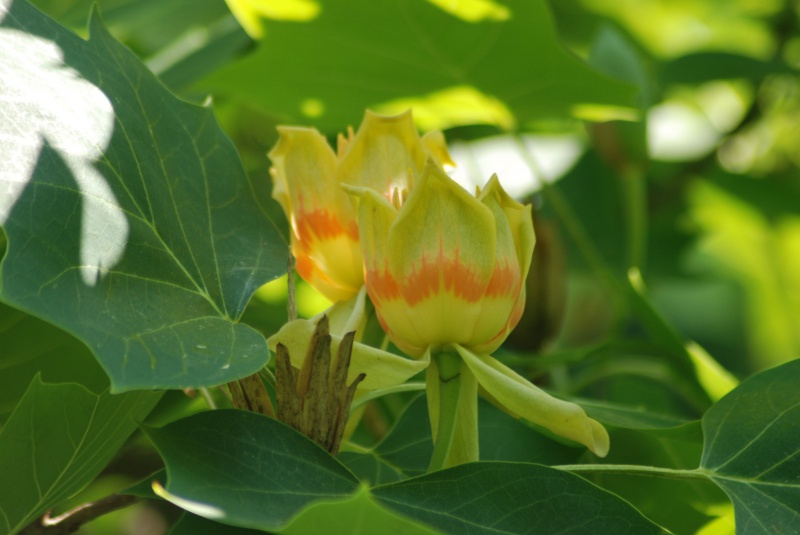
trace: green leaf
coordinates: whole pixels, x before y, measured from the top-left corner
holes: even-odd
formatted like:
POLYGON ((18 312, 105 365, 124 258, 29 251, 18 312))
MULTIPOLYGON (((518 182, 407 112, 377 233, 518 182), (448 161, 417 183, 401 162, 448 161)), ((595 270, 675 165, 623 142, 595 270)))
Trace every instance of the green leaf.
MULTIPOLYGON (((426 397, 421 395, 411 402, 387 436, 368 453, 350 453, 342 458, 343 462, 361 478, 375 484, 383 484, 394 482, 389 479, 397 470, 408 476, 422 475, 426 472, 433 450, 426 397)), ((574 463, 583 452, 581 448, 570 447, 549 438, 523 421, 512 417, 481 398, 478 407, 479 440, 480 458, 485 461, 509 461, 554 464, 574 463)))
POLYGON ((759 82, 769 75, 780 74, 793 74, 797 72, 781 59, 765 61, 746 56, 722 52, 702 52, 687 55, 663 64, 660 74, 664 85, 673 84, 699 84, 718 79, 746 79, 759 82))
POLYGON ((0 532, 16 533, 44 512, 81 491, 98 475, 157 402, 161 394, 152 392, 134 392, 116 395, 106 392, 95 394, 77 384, 44 384, 37 375, 0 434, 0 512, 0 532))
POLYGON ((373 495, 387 506, 409 517, 426 523, 447 533, 457 533, 461 535, 483 534, 586 533, 607 534, 634 533, 638 534, 663 533, 662 529, 652 523, 626 502, 579 477, 565 472, 534 464, 495 462, 480 462, 467 464, 386 486, 373 488, 373 495))
POLYGON ((351 471, 355 474, 360 481, 373 485, 387 484, 396 482, 405 479, 405 475, 401 472, 399 468, 391 465, 373 453, 361 453, 349 451, 341 451, 338 455, 338 459, 351 471))
POLYGON ((701 425, 699 420, 689 420, 671 415, 658 413, 622 404, 585 399, 570 399, 584 408, 588 415, 606 425, 643 432, 648 434, 701 443, 703 439, 701 425))
POLYGON ((0 424, 4 423, 20 400, 34 377, 39 373, 45 383, 79 383, 95 393, 108 388, 108 378, 85 345, 68 334, 54 326, 4 304, 0 303, 0 424))
POLYGON ((307 22, 265 20, 265 35, 256 52, 210 77, 202 86, 221 94, 249 102, 285 121, 310 123, 325 131, 336 131, 361 119, 365 105, 389 113, 412 106, 426 108, 417 119, 430 118, 424 128, 488 122, 508 128, 517 123, 568 115, 581 106, 632 107, 636 89, 595 72, 560 45, 548 7, 542 0, 509 0, 504 3, 509 17, 475 22, 464 21, 427 2, 339 0, 324 2, 318 16, 307 22))
POLYGON ((800 360, 795 360, 751 377, 712 407, 703 417, 705 444, 700 467, 705 473, 728 494, 734 504, 737 534, 792 533, 800 531, 800 442, 798 432, 800 425, 800 360))
POLYGON ((324 533, 328 535, 371 535, 376 533, 402 535, 434 535, 440 532, 409 520, 388 509, 372 497, 368 488, 363 486, 355 495, 343 501, 314 503, 304 510, 287 526, 278 532, 287 535, 304 535, 312 533, 324 533))
POLYGON ((231 526, 215 522, 193 514, 185 512, 169 532, 169 535, 250 535, 263 534, 263 531, 231 526))
POLYGON ((0 299, 69 331, 89 346, 111 378, 114 392, 138 388, 208 386, 248 375, 264 365, 268 356, 265 340, 256 330, 236 322, 256 288, 284 270, 286 248, 273 225, 259 208, 232 143, 219 128, 210 109, 190 105, 175 99, 129 51, 110 37, 96 15, 92 17, 89 42, 76 37, 21 0, 0 0, 0 87, 1 143, 0 148, 0 218, 9 242, 2 266, 0 299))
POLYGON ((352 474, 325 451, 307 438, 279 421, 250 412, 234 410, 218 410, 193 415, 159 429, 149 428, 146 432, 163 458, 167 469, 166 499, 189 511, 209 519, 236 526, 269 530, 279 529, 306 506, 316 501, 348 498, 358 489, 358 482, 352 474))

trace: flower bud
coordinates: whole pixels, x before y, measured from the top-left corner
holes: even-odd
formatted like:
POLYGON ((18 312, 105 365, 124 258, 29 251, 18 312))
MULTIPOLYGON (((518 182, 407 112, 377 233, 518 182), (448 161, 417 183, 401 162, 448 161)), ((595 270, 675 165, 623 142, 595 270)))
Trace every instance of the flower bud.
POLYGON ((296 268, 300 276, 326 297, 334 302, 346 300, 354 296, 363 284, 363 266, 354 204, 339 184, 369 188, 388 199, 411 188, 409 181, 421 173, 428 157, 442 164, 451 162, 441 132, 433 132, 420 139, 409 112, 396 116, 386 117, 367 112, 358 133, 339 137, 336 154, 318 130, 301 127, 279 127, 280 140, 269 153, 272 162, 273 196, 281 205, 290 223, 292 251, 296 259, 296 268))
POLYGON ((524 206, 508 197, 495 175, 475 198, 454 182, 434 162, 429 162, 416 186, 400 208, 372 190, 365 188, 347 188, 360 198, 359 224, 366 277, 366 287, 380 321, 392 341, 409 355, 419 357, 427 351, 455 343, 479 354, 489 354, 499 347, 519 320, 525 301, 524 281, 530 265, 535 239, 530 207, 524 206))

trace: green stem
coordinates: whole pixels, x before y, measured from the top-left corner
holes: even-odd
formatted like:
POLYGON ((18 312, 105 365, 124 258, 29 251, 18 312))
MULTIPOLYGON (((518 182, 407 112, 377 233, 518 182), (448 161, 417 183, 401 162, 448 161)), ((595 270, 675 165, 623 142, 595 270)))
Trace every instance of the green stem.
POLYGON ((430 472, 444 468, 451 451, 456 428, 461 385, 461 360, 459 354, 445 350, 432 356, 438 369, 439 406, 438 417, 438 425, 434 449, 428 470, 430 472))
POLYGON ((553 468, 573 472, 608 473, 624 475, 631 475, 669 478, 676 479, 708 479, 707 475, 702 471, 698 469, 687 470, 685 469, 674 469, 648 466, 615 464, 580 464, 578 465, 561 465, 553 466, 553 468))

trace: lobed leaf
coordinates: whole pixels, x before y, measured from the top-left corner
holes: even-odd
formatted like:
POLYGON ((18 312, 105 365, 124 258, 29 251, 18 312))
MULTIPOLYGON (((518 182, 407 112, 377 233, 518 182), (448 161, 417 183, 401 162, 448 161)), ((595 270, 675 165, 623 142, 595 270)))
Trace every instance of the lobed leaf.
POLYGON ((541 0, 508 0, 503 3, 503 17, 467 22, 427 2, 396 0, 366 3, 355 0, 322 1, 318 15, 307 21, 264 21, 264 36, 256 52, 212 75, 202 86, 250 102, 285 121, 310 123, 323 130, 334 131, 361 118, 365 105, 390 114, 414 106, 426 129, 476 123, 493 124, 506 128, 536 119, 562 117, 576 111, 580 106, 633 107, 634 88, 593 71, 560 45, 548 6, 541 0))
POLYGON ((206 518, 235 526, 271 530, 279 529, 304 508, 313 502, 348 498, 358 489, 358 481, 349 471, 315 443, 279 421, 258 414, 236 410, 219 410, 195 414, 158 429, 150 428, 145 431, 165 461, 167 477, 165 498, 189 511, 206 518))
POLYGON ((372 489, 379 502, 411 518, 421 521, 445 532, 462 535, 483 534, 593 533, 612 534, 631 534, 664 533, 663 529, 652 523, 628 503, 577 476, 541 465, 498 462, 481 462, 462 465, 405 481, 372 489))
POLYGON ((800 531, 800 412, 800 360, 795 360, 751 377, 712 407, 702 419, 705 442, 700 468, 729 495, 734 505, 737 534, 792 533, 800 531))
POLYGON ((69 331, 89 346, 111 378, 112 391, 159 387, 171 388, 215 385, 247 375, 262 367, 269 357, 264 338, 253 329, 237 322, 254 290, 284 270, 286 248, 276 229, 257 204, 235 149, 216 123, 212 111, 182 102, 169 93, 135 56, 107 33, 96 13, 91 19, 89 41, 84 41, 47 18, 23 0, 0 0, 0 138, 0 221, 9 241, 0 276, 0 299, 69 331))
POLYGON ((161 397, 160 393, 142 391, 113 395, 107 392, 96 394, 77 384, 44 384, 37 375, 0 433, 0 501, 0 532, 13 534, 18 532, 46 511, 81 491, 100 473, 161 397))

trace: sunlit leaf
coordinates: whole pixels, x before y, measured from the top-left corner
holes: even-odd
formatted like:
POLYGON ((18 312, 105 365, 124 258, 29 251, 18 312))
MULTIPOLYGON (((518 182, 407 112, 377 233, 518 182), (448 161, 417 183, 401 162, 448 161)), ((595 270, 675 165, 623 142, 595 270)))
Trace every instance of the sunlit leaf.
POLYGON ((728 494, 734 504, 737 534, 795 533, 800 529, 800 441, 797 436, 800 425, 800 360, 796 360, 757 375, 747 380, 711 408, 702 419, 705 441, 701 469, 728 494))
POLYGON ((16 533, 44 512, 74 495, 88 485, 107 464, 160 398, 160 393, 148 392, 135 392, 113 395, 106 391, 98 395, 77 384, 44 384, 37 375, 0 433, 0 498, 0 533, 16 533))
POLYGON ((88 344, 108 373, 115 391, 140 388, 214 385, 255 372, 268 360, 265 340, 258 332, 237 322, 250 296, 260 285, 283 271, 285 250, 276 230, 258 207, 233 145, 218 127, 210 109, 191 106, 173 97, 139 61, 106 33, 97 15, 92 19, 88 43, 68 32, 21 0, 0 0, 0 115, 0 138, 0 218, 9 242, 3 262, 0 299, 60 326, 88 344))
POLYGON ((429 112, 434 108, 451 122, 437 127, 469 124, 483 113, 496 115, 482 120, 508 128, 509 114, 518 124, 537 119, 568 116, 580 104, 619 108, 632 106, 635 89, 597 73, 565 50, 559 43, 547 5, 539 0, 510 0, 502 4, 503 16, 468 23, 427 2, 335 0, 321 3, 321 12, 308 22, 264 21, 264 36, 256 52, 212 76, 202 87, 254 104, 286 122, 304 122, 332 132, 359 121, 365 106, 388 112, 419 98, 429 112), (460 118, 456 106, 442 96, 453 92, 470 95, 470 106, 460 118))

